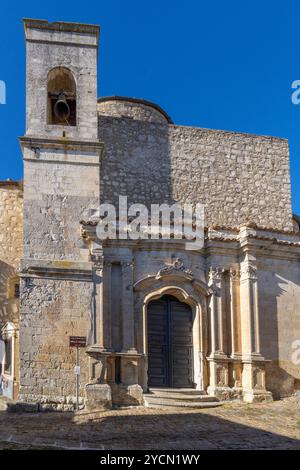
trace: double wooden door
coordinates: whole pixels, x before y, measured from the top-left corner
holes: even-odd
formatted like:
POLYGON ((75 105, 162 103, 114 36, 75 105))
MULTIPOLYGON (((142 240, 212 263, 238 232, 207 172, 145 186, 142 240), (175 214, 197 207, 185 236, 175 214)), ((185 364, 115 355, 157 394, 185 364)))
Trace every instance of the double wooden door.
POLYGON ((193 345, 192 340, 193 316, 191 308, 186 304, 179 301, 174 297, 170 296, 165 296, 157 300, 153 301, 149 303, 147 313, 148 345, 148 383, 149 387, 159 387, 182 388, 193 387, 193 345))

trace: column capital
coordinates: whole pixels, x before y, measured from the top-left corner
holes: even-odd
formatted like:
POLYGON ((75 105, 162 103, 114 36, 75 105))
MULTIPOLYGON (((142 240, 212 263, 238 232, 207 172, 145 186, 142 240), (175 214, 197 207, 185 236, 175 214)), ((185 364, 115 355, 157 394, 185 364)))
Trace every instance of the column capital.
POLYGON ((208 271, 208 277, 210 282, 212 283, 216 283, 221 282, 225 269, 222 267, 210 267, 208 271))
POLYGON ((231 266, 229 269, 229 275, 232 282, 239 281, 241 273, 239 267, 235 267, 231 266))
POLYGON ((241 279, 244 280, 257 280, 257 268, 254 264, 250 263, 246 263, 242 268, 241 273, 241 279))

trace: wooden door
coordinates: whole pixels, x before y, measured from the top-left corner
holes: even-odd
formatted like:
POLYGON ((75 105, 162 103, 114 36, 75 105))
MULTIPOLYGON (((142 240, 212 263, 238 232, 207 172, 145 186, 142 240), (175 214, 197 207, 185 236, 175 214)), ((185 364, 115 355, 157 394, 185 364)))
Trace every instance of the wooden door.
POLYGON ((165 296, 160 299, 149 303, 147 315, 148 339, 148 383, 149 387, 163 387, 180 388, 193 387, 193 367, 192 354, 193 350, 192 337, 192 333, 193 321, 191 308, 186 304, 179 301, 175 298, 171 296, 165 296))

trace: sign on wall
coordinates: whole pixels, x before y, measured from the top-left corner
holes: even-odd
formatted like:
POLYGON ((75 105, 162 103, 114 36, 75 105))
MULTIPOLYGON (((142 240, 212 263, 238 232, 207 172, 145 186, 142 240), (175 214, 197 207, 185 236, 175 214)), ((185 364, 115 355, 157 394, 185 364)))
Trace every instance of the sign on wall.
POLYGON ((79 348, 86 347, 86 337, 78 336, 70 336, 69 339, 69 345, 70 347, 74 347, 79 348))

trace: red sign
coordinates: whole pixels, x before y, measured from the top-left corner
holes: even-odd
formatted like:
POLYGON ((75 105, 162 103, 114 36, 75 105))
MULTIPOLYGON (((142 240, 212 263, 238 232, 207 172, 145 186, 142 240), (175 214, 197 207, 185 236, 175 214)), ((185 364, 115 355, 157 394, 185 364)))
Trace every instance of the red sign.
POLYGON ((70 336, 69 339, 69 345, 70 347, 74 347, 81 348, 86 347, 86 337, 76 336, 70 336))

